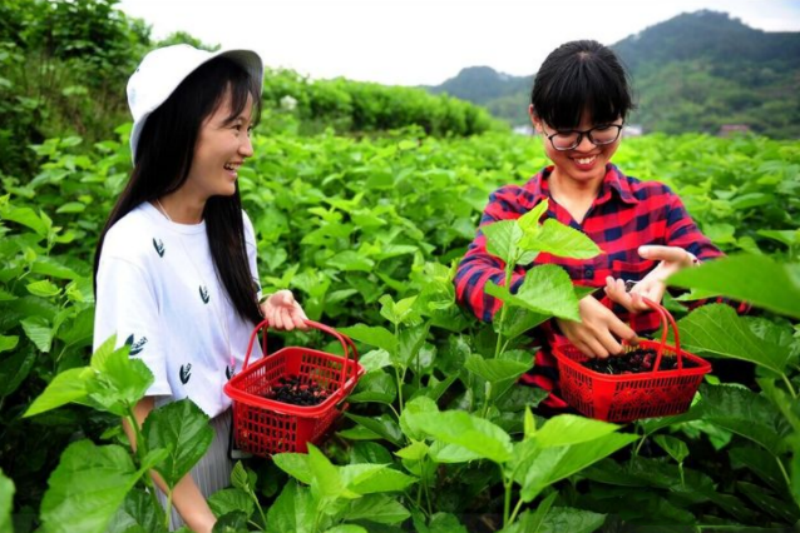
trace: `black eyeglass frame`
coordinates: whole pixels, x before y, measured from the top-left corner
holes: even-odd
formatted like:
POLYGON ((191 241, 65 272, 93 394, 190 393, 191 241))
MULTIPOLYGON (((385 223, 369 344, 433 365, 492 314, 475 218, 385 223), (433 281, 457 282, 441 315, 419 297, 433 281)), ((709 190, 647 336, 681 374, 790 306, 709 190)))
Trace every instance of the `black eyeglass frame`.
POLYGON ((546 137, 550 142, 554 150, 559 151, 568 151, 577 148, 581 143, 585 135, 589 140, 590 142, 596 146, 603 146, 612 144, 618 140, 624 125, 624 124, 602 124, 586 130, 570 130, 566 132, 557 132, 549 136, 542 126, 542 130, 546 137), (593 130, 606 129, 609 128, 617 128, 617 134, 612 140, 599 143, 593 138, 592 134, 593 130), (573 134, 578 133, 577 141, 569 147, 564 148, 560 148, 555 145, 553 138, 558 135, 573 134))

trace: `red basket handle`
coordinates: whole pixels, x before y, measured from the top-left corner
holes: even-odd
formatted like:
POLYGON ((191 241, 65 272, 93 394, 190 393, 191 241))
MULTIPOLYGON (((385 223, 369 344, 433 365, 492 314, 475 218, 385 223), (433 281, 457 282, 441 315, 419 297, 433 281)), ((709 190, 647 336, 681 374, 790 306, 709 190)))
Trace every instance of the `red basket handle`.
MULTIPOLYGON (((350 357, 350 350, 352 350, 354 363, 358 363, 358 351, 351 339, 332 328, 326 325, 306 319, 305 324, 312 328, 325 332, 337 339, 343 345, 345 360, 344 365, 345 365, 341 380, 340 388, 343 389, 348 376, 346 370, 348 366, 348 361, 350 357)), ((263 328, 264 332, 262 339, 262 353, 266 358, 267 350, 267 334, 269 326, 269 322, 266 318, 254 328, 250 338, 242 371, 246 370, 248 366, 254 342, 259 330, 263 328)), ((352 367, 352 374, 358 373, 355 364, 352 367)))
POLYGON ((659 369, 664 347, 666 343, 669 326, 671 326, 674 336, 677 359, 678 366, 678 370, 682 370, 682 358, 679 335, 677 325, 673 317, 665 307, 647 298, 643 297, 643 302, 653 310, 658 313, 661 318, 662 326, 662 335, 661 342, 658 348, 656 360, 653 369, 652 373, 656 373, 659 369))

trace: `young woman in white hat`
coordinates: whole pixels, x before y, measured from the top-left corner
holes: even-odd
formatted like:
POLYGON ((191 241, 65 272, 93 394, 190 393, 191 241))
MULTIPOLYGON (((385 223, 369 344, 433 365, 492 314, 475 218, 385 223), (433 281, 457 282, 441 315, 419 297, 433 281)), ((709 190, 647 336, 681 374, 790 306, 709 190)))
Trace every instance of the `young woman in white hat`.
POLYGON ((130 180, 111 213, 99 241, 94 267, 96 292, 95 349, 113 334, 150 368, 156 380, 134 411, 140 424, 157 406, 188 397, 209 416, 216 435, 209 451, 173 491, 173 528, 184 522, 195 532, 210 532, 216 521, 205 500, 210 494, 228 485, 232 466, 227 453, 231 401, 223 394, 223 385, 241 366, 251 330, 265 316, 276 329, 304 328, 305 314, 289 291, 280 291, 260 303, 254 230, 241 204, 237 182, 238 170, 253 153, 249 133, 261 107, 262 62, 255 52, 244 50, 206 52, 187 45, 176 45, 149 52, 128 82, 128 98, 134 121, 130 142, 134 167, 130 180))

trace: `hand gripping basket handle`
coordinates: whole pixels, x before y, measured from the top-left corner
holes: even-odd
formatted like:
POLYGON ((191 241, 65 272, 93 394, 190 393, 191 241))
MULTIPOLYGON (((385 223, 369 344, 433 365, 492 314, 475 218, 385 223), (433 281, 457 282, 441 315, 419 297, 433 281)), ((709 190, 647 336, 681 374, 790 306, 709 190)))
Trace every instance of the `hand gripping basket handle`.
MULTIPOLYGON (((306 325, 324 332, 336 338, 343 345, 345 359, 344 364, 344 370, 341 374, 341 379, 340 388, 343 390, 348 377, 346 370, 348 366, 348 360, 350 356, 350 350, 352 350, 354 363, 358 361, 358 352, 352 340, 330 327, 323 324, 306 319, 304 321, 306 325)), ((253 345, 259 330, 264 328, 264 334, 262 340, 262 353, 265 357, 267 353, 267 334, 269 326, 269 322, 266 318, 254 328, 249 342, 242 370, 243 371, 248 367, 249 361, 252 351, 253 345)), ((352 365, 352 373, 356 373, 355 365, 352 365)))
POLYGON ((657 350, 657 357, 653 368, 652 373, 656 373, 659 369, 664 347, 666 345, 668 330, 671 326, 674 336, 678 370, 682 370, 682 352, 681 354, 679 335, 677 325, 674 318, 668 310, 661 305, 647 298, 643 297, 644 303, 660 315, 662 326, 662 332, 661 341, 657 350))

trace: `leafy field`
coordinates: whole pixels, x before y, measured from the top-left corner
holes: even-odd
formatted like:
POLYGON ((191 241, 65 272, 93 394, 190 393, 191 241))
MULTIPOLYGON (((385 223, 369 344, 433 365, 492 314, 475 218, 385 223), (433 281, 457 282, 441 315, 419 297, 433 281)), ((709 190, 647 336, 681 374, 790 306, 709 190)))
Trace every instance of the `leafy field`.
MULTIPOLYGON (((413 128, 363 140, 326 133, 312 137, 269 133, 269 113, 254 143, 256 155, 240 173, 241 196, 257 232, 260 276, 265 290, 292 288, 311 318, 343 329, 358 343, 367 372, 350 399, 351 409, 334 437, 308 455, 282 454, 272 463, 251 459, 235 470, 232 488, 211 497, 212 509, 221 516, 219 531, 322 532, 403 531, 626 531, 642 526, 723 526, 786 527, 800 520, 800 335, 800 143, 755 138, 718 139, 704 135, 626 139, 614 160, 628 175, 664 181, 679 193, 707 236, 734 257, 680 275, 675 285, 747 300, 757 309, 744 319, 723 305, 704 306, 686 316, 672 299, 685 348, 714 360, 745 360, 734 371, 707 378, 691 410, 686 415, 619 426, 568 416, 544 420, 530 414, 542 395, 513 383, 528 367, 532 353, 524 333, 539 321, 575 312, 576 292, 558 269, 532 268, 529 283, 555 303, 506 296, 508 313, 496 329, 478 323, 454 305, 453 264, 464 254, 490 191, 504 183, 523 183, 546 163, 538 140, 496 132, 465 138, 435 138, 413 128)), ((0 531, 5 531, 12 515, 16 532, 32 531, 42 522, 46 531, 106 531, 162 531, 164 518, 144 489, 153 468, 174 485, 207 446, 202 414, 186 401, 160 410, 142 432, 138 455, 132 455, 118 424, 147 388, 148 372, 124 353, 103 349, 90 359, 93 312, 91 262, 97 235, 130 169, 125 126, 118 129, 119 138, 84 147, 78 137, 51 139, 34 148, 42 163, 33 176, 3 178, 0 199, 0 448, 0 531), (175 448, 181 438, 193 445, 175 448)), ((535 250, 560 237, 534 221, 523 229, 535 250)), ((329 341, 315 334, 294 334, 285 343, 323 346, 329 341)), ((495 248, 512 255, 525 246, 499 234, 495 248)))

